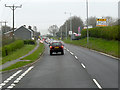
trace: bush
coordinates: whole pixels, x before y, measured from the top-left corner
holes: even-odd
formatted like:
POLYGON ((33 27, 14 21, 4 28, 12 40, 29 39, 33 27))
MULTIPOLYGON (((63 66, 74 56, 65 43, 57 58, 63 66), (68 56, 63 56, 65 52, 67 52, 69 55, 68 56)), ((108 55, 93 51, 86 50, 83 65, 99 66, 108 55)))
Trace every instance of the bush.
POLYGON ((24 44, 23 40, 17 40, 12 43, 8 45, 3 46, 2 49, 2 55, 3 57, 9 55, 9 54, 17 49, 19 49, 24 46, 24 44))
POLYGON ((24 44, 33 44, 31 45, 35 44, 35 40, 24 40, 24 44))
MULTIPOLYGON (((113 26, 101 27, 97 27, 89 29, 89 36, 92 37, 101 38, 109 40, 119 40, 119 33, 118 35, 119 31, 118 33, 118 28, 120 28, 120 24, 119 26, 113 26)), ((85 38, 87 35, 87 30, 85 29, 86 30, 82 30, 81 35, 82 33, 81 38, 85 38)))

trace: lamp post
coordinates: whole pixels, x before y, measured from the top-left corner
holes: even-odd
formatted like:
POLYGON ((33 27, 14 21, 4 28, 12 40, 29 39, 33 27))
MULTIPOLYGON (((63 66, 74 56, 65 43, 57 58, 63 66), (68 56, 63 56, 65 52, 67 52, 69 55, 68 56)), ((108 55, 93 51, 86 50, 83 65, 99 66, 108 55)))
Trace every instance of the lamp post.
MULTIPOLYGON (((65 12, 65 14, 70 14, 70 31, 72 31, 72 19, 71 19, 71 12, 65 12)), ((72 40, 72 35, 71 35, 71 40, 72 40)), ((67 29, 66 29, 67 30, 67 29)), ((66 31, 67 32, 67 31, 66 31)))
POLYGON ((88 24, 88 0, 86 0, 86 6, 87 18, 87 45, 89 45, 89 37, 88 24))

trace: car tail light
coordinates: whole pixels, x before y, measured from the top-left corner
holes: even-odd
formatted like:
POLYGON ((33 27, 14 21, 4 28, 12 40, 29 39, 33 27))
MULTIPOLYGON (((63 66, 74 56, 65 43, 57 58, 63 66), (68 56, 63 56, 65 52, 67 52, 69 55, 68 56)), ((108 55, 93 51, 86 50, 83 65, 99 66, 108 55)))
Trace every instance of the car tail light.
POLYGON ((61 48, 64 48, 64 46, 61 46, 61 48))
POLYGON ((50 49, 52 49, 52 46, 50 46, 50 49))

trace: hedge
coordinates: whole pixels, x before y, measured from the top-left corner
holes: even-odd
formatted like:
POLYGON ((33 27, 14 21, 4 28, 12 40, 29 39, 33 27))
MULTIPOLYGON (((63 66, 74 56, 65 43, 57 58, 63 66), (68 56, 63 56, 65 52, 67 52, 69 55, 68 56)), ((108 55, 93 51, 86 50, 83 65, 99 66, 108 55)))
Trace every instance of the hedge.
POLYGON ((2 49, 2 57, 9 55, 10 53, 18 49, 19 49, 24 46, 24 44, 23 40, 17 40, 12 43, 8 45, 3 46, 2 49))
MULTIPOLYGON (((118 29, 120 28, 120 25, 116 26, 112 26, 102 27, 97 27, 88 29, 89 31, 89 35, 90 37, 101 38, 109 40, 119 40, 120 42, 119 37, 119 33, 118 29)), ((85 38, 87 35, 87 30, 85 29, 84 28, 81 32, 82 36, 81 34, 81 38, 85 38)))
POLYGON ((31 45, 35 44, 35 40, 24 40, 24 44, 33 44, 31 45))

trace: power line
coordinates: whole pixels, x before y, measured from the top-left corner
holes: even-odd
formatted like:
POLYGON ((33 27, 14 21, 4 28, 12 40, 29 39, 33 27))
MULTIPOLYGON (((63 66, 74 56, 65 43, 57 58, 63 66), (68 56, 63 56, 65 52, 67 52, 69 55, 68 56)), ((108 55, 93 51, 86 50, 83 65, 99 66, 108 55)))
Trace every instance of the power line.
POLYGON ((14 6, 7 6, 5 3, 5 7, 8 7, 12 9, 13 13, 13 40, 14 38, 14 12, 17 8, 21 8, 22 6, 23 5, 17 6, 12 5, 14 6))

